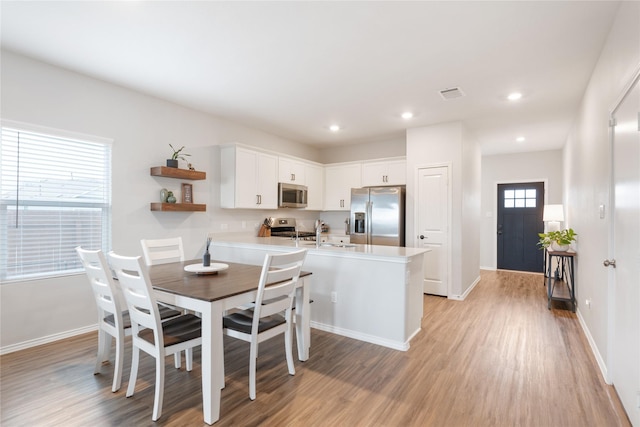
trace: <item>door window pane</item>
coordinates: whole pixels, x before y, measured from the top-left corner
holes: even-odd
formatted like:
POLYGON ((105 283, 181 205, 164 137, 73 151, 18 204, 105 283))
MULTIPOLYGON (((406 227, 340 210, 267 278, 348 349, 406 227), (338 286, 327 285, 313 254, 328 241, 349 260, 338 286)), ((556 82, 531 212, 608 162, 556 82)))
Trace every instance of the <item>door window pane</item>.
POLYGON ((536 189, 528 189, 524 188, 522 189, 508 190, 504 190, 504 208, 536 208, 536 198, 537 194, 536 189))

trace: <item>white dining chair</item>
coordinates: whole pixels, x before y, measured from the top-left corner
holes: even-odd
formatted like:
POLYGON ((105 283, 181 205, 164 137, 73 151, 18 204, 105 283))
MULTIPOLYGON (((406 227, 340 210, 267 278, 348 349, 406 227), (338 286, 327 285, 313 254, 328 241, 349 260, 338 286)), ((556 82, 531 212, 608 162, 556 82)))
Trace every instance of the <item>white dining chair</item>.
POLYGON ((251 401, 256 399, 256 369, 258 349, 258 344, 280 334, 284 333, 285 343, 285 352, 289 374, 294 376, 295 372, 292 351, 292 327, 293 321, 292 310, 296 286, 307 251, 304 249, 299 251, 279 254, 266 254, 261 275, 259 281, 257 295, 254 306, 250 309, 232 313, 223 317, 224 334, 250 343, 249 370, 249 393, 251 401))
POLYGON ((154 402, 152 420, 157 421, 161 416, 164 392, 165 362, 165 357, 172 354, 176 354, 184 350, 186 354, 186 370, 191 372, 193 365, 193 348, 202 344, 201 331, 201 319, 193 314, 183 314, 164 322, 160 321, 158 306, 146 267, 142 262, 141 257, 129 257, 121 256, 111 252, 109 258, 112 267, 115 271, 121 286, 131 319, 133 348, 131 372, 126 396, 130 397, 134 394, 141 350, 152 356, 156 359, 156 378, 154 402))
MULTIPOLYGON (((141 244, 146 265, 150 266, 174 262, 180 262, 184 261, 184 252, 182 238, 180 237, 173 237, 175 238, 153 239, 141 239, 141 244)), ((176 353, 174 357, 175 359, 175 368, 181 368, 181 353, 176 353)), ((178 309, 178 307, 169 307, 173 309, 178 309)))
MULTIPOLYGON (((121 299, 120 287, 114 282, 112 273, 105 256, 101 250, 86 250, 79 246, 75 248, 82 263, 92 288, 98 311, 98 354, 93 374, 99 374, 103 363, 108 361, 110 352, 112 339, 115 339, 116 344, 114 374, 112 388, 113 393, 121 388, 124 353, 124 337, 131 334, 131 326, 128 311, 124 309, 121 299)), ((165 307, 159 307, 161 320, 179 316, 181 312, 165 307)))
POLYGON ((184 252, 182 238, 180 237, 174 237, 176 238, 154 239, 142 239, 141 242, 145 263, 149 266, 174 262, 180 262, 184 261, 184 252))

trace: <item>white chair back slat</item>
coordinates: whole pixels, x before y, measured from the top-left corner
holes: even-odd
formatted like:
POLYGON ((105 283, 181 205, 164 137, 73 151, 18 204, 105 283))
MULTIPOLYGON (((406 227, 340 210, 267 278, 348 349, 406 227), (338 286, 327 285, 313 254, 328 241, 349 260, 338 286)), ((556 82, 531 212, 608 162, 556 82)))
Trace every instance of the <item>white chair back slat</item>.
POLYGON ((290 253, 280 254, 267 254, 264 261, 254 310, 253 329, 257 333, 257 326, 262 318, 283 312, 288 316, 292 306, 295 289, 306 254, 306 250, 303 250, 290 253))
POLYGON ((87 250, 77 246, 76 250, 81 260, 93 291, 98 309, 99 322, 103 321, 104 317, 108 314, 114 314, 116 324, 118 324, 121 317, 119 313, 123 312, 123 308, 118 297, 119 289, 115 283, 110 273, 110 269, 105 256, 101 250, 87 250))
POLYGON ((177 238, 155 239, 142 239, 141 242, 145 262, 148 266, 174 262, 179 262, 184 261, 184 251, 181 237, 175 237, 177 238))
MULTIPOLYGON (((112 267, 115 271, 120 283, 128 307, 135 340, 138 332, 143 328, 153 329, 155 331, 162 330, 160 317, 158 307, 153 292, 146 267, 142 263, 141 257, 124 257, 111 252, 109 255, 112 267)), ((158 346, 164 346, 163 339, 161 334, 154 334, 158 346)))

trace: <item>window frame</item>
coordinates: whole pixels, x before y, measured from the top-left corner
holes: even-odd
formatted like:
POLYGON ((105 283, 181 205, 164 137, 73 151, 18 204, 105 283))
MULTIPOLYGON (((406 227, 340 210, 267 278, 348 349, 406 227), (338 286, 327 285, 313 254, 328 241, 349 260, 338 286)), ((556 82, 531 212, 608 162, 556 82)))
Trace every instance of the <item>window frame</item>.
MULTIPOLYGON (((31 207, 72 208, 95 208, 101 211, 102 232, 103 240, 101 249, 106 252, 112 249, 112 215, 113 143, 112 139, 81 133, 5 119, 0 119, 0 133, 5 128, 31 133, 41 134, 48 137, 71 140, 93 144, 101 144, 108 147, 108 151, 104 159, 106 167, 105 179, 104 183, 106 187, 106 198, 101 202, 91 202, 85 201, 75 202, 63 201, 49 202, 42 200, 14 199, 0 199, 0 211, 7 211, 8 206, 31 207)), ((39 280, 80 274, 85 271, 81 268, 72 268, 72 269, 49 271, 45 272, 27 273, 16 276, 6 277, 4 271, 0 273, 0 284, 39 280)), ((8 243, 6 230, 0 223, 0 247, 7 248, 8 243)), ((0 256, 0 268, 5 270, 7 260, 5 256, 0 256)))

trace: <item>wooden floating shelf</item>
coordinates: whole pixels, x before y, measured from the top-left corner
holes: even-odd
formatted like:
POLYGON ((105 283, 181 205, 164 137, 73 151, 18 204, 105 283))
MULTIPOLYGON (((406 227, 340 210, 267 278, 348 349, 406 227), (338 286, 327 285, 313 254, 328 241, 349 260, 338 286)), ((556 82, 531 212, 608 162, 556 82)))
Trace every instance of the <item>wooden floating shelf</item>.
POLYGON ((150 167, 150 174, 153 176, 157 176, 173 178, 193 180, 202 180, 206 179, 206 172, 200 171, 195 171, 186 169, 174 168, 162 166, 156 167, 150 167))
POLYGON ((206 211, 206 204, 180 203, 158 203, 152 202, 150 205, 150 210, 153 211, 178 212, 202 212, 206 211))

